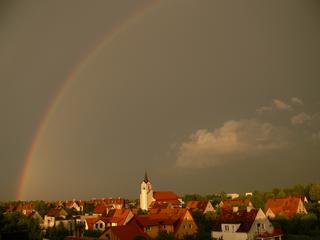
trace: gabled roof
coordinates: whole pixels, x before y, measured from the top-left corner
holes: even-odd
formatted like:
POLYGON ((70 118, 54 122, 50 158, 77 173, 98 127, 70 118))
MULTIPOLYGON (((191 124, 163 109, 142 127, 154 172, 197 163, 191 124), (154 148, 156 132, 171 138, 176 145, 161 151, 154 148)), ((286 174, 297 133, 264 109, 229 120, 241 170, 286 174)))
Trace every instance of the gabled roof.
POLYGON ((127 218, 131 211, 130 209, 114 209, 110 215, 112 223, 113 222, 117 222, 119 226, 120 225, 124 225, 127 218))
POLYGON ((117 237, 118 240, 135 240, 133 239, 137 236, 142 236, 146 238, 146 239, 150 239, 150 237, 139 228, 135 221, 131 221, 130 223, 124 226, 117 226, 108 228, 105 232, 108 231, 110 232, 117 237))
POLYGON ((161 216, 149 215, 140 215, 136 217, 136 219, 139 225, 143 227, 151 226, 166 225, 174 225, 174 224, 178 219, 178 217, 161 216))
POLYGON ((189 209, 198 209, 203 211, 205 210, 207 206, 209 201, 208 200, 204 201, 197 201, 193 200, 195 201, 190 201, 188 202, 186 207, 189 209))
POLYGON ((275 215, 279 215, 280 214, 288 218, 290 218, 294 216, 294 215, 298 213, 298 207, 300 202, 304 203, 300 196, 288 196, 290 197, 282 198, 272 198, 268 199, 266 205, 265 210, 267 211, 269 208, 275 215))
POLYGON ((85 222, 87 223, 88 229, 92 229, 91 230, 93 229, 93 224, 94 226, 95 222, 97 222, 99 218, 97 217, 87 217, 89 218, 85 218, 85 222))
POLYGON ((230 210, 222 210, 222 212, 220 216, 219 216, 217 220, 217 224, 214 225, 213 230, 216 231, 221 231, 221 224, 225 224, 229 223, 236 224, 240 224, 240 226, 237 232, 249 232, 253 223, 254 223, 256 217, 259 210, 260 209, 252 209, 252 210, 248 212, 247 210, 240 210, 236 212, 234 212, 230 210))
POLYGON ((164 192, 154 192, 153 194, 153 198, 157 201, 164 201, 162 202, 166 201, 179 200, 179 198, 176 194, 176 193, 170 191, 166 191, 164 192))
POLYGON ((58 217, 65 216, 67 213, 61 208, 53 208, 55 209, 50 209, 48 213, 47 212, 47 216, 54 217, 58 217), (66 214, 63 214, 64 213, 66 214))
POLYGON ((180 206, 180 202, 179 201, 175 203, 169 202, 153 201, 152 203, 151 201, 150 208, 150 209, 157 208, 155 209, 164 208, 173 208, 179 206, 180 206))
MULTIPOLYGON (((142 227, 150 226, 167 225, 173 225, 175 233, 179 228, 179 227, 183 221, 184 217, 187 213, 189 210, 185 208, 168 208, 166 209, 152 209, 150 210, 148 215, 140 215, 136 217, 137 223, 142 227)), ((192 216, 190 213, 190 217, 192 218, 192 216)))
POLYGON ((222 204, 220 204, 220 207, 224 209, 231 208, 235 206, 250 206, 248 205, 252 204, 250 199, 248 198, 244 198, 246 199, 229 199, 222 201, 222 204))
POLYGON ((98 205, 94 208, 93 213, 98 214, 104 215, 106 214, 108 209, 111 209, 111 207, 106 205, 98 205))

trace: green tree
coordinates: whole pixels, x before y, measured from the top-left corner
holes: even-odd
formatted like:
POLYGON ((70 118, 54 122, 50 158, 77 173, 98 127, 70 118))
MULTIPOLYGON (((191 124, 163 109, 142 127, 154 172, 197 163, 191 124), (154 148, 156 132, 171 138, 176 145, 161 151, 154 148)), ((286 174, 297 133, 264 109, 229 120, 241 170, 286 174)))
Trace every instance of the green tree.
POLYGON ((309 193, 310 200, 315 202, 319 200, 320 200, 320 184, 312 184, 310 188, 309 193))
POLYGON ((68 230, 68 228, 67 230, 61 222, 57 227, 55 226, 51 228, 47 229, 46 236, 48 238, 51 240, 63 240, 63 239, 71 234, 68 230))
POLYGON ((43 201, 35 201, 34 200, 33 205, 35 209, 41 216, 42 217, 43 217, 48 213, 49 209, 49 207, 47 203, 43 201))
POLYGON ((93 213, 95 207, 93 203, 88 203, 86 202, 84 206, 84 213, 91 214, 93 213))
POLYGON ((23 238, 25 239, 36 240, 41 239, 41 232, 40 228, 39 223, 36 219, 30 218, 26 216, 19 212, 12 212, 14 213, 2 215, 2 218, 0 226, 0 231, 4 233, 5 233, 5 238, 12 239, 19 239, 23 238))
POLYGON ((277 195, 278 198, 283 198, 287 196, 287 195, 284 191, 280 191, 277 195))
POLYGON ((173 233, 168 233, 163 231, 162 233, 161 231, 155 239, 156 240, 174 240, 174 236, 173 233))
POLYGON ((134 239, 135 240, 148 240, 143 236, 137 235, 139 236, 135 236, 134 239))
POLYGON ((94 237, 96 238, 100 236, 101 235, 101 231, 97 230, 85 230, 83 234, 85 237, 94 237))

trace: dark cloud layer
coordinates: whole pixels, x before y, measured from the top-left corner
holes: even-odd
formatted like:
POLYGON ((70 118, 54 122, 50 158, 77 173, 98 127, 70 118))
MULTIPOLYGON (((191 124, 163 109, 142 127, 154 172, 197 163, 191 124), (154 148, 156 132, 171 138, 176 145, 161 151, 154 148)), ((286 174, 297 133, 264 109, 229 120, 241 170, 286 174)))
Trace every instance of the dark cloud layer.
MULTIPOLYGON (((182 193, 192 192, 207 193, 222 191, 246 191, 320 180, 317 173, 319 150, 318 94, 320 70, 320 28, 319 5, 317 1, 200 1, 163 1, 148 10, 144 16, 129 24, 99 50, 78 73, 76 80, 61 99, 40 140, 32 161, 23 197, 29 199, 84 198, 106 196, 138 197, 139 183, 146 168, 156 189, 173 190, 182 193)), ((0 157, 3 171, 0 177, 1 199, 13 199, 24 158, 35 130, 48 104, 71 69, 94 43, 117 23, 147 3, 143 1, 112 2, 60 1, 49 2, 29 1, 10 4, 5 8, 0 30, 0 66, 1 150, 0 157)))

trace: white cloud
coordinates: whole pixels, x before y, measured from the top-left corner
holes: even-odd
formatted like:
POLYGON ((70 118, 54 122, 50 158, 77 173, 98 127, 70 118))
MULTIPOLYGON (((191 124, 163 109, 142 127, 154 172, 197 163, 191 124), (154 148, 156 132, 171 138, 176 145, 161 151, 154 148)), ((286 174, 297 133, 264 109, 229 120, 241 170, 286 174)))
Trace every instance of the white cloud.
POLYGON ((284 132, 279 128, 274 127, 271 123, 262 123, 254 119, 249 120, 244 120, 236 121, 232 120, 225 122, 221 128, 218 128, 211 132, 205 129, 201 129, 197 131, 189 137, 189 141, 182 143, 179 148, 176 163, 178 167, 203 167, 222 164, 226 160, 234 159, 235 160, 240 157, 261 154, 266 152, 283 148, 288 145, 284 132))
POLYGON ((310 121, 312 119, 311 116, 310 116, 304 112, 300 113, 299 114, 292 117, 291 119, 291 123, 294 125, 301 125, 305 123, 306 121, 310 121))
POLYGON ((303 105, 303 101, 300 99, 296 97, 292 97, 291 100, 291 102, 297 105, 303 105))
POLYGON ((268 106, 263 106, 257 109, 256 110, 257 113, 261 114, 267 112, 271 112, 272 111, 272 107, 268 106))
POLYGON ((275 100, 274 98, 273 103, 276 109, 283 111, 291 111, 292 109, 292 107, 288 104, 280 100, 276 99, 275 100))

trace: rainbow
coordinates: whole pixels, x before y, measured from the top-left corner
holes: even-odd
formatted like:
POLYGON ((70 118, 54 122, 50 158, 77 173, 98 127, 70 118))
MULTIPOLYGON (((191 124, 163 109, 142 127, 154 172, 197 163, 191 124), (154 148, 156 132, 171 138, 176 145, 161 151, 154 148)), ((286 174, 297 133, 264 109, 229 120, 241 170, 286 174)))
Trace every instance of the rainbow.
POLYGON ((20 200, 23 199, 23 195, 25 188, 25 184, 26 180, 33 158, 35 152, 40 141, 44 135, 45 130, 48 126, 49 121, 56 111, 61 103, 63 98, 67 91, 72 85, 80 71, 87 65, 90 60, 94 58, 103 47, 112 41, 123 31, 127 29, 135 22, 136 22, 145 16, 147 12, 155 7, 161 0, 152 0, 140 8, 135 11, 129 16, 120 22, 114 25, 111 30, 104 35, 97 41, 88 50, 80 59, 69 72, 66 78, 62 82, 58 88, 57 92, 52 98, 42 116, 39 121, 38 126, 32 138, 31 144, 28 149, 23 163, 23 167, 20 176, 16 193, 16 200, 20 200))

